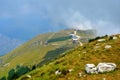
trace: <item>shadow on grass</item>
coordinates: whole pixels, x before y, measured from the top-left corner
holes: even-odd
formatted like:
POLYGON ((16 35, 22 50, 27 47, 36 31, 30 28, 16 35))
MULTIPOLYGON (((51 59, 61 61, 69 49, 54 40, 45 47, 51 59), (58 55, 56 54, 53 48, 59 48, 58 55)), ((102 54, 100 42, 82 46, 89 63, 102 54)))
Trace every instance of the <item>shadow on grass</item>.
POLYGON ((63 46, 63 47, 58 48, 54 50, 48 51, 44 58, 43 57, 43 61, 42 61, 37 65, 40 66, 41 66, 48 63, 53 60, 58 58, 59 57, 61 56, 59 55, 67 51, 68 50, 72 49, 72 47, 67 47, 63 46))
POLYGON ((71 39, 71 36, 64 36, 66 37, 62 37, 51 39, 50 39, 46 42, 50 43, 54 42, 63 41, 70 39, 71 39))

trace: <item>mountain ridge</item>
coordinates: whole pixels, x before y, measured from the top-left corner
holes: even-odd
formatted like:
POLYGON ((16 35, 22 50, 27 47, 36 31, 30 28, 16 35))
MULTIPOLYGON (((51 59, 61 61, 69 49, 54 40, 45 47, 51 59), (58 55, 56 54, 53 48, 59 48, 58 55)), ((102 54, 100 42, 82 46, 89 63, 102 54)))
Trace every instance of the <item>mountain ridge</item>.
POLYGON ((24 43, 24 41, 17 39, 14 38, 10 38, 2 34, 0 34, 0 56, 4 55, 9 52, 13 50, 19 46, 24 43))

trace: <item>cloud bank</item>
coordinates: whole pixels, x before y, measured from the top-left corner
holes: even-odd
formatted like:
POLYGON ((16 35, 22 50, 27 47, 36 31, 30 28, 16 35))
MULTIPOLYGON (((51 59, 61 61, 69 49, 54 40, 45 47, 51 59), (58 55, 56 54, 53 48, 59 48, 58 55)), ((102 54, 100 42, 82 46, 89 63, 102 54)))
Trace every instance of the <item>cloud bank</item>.
MULTIPOLYGON (((10 22, 10 31, 7 32, 14 31, 22 29, 20 30, 27 33, 25 34, 33 33, 34 34, 40 33, 41 30, 45 31, 45 30, 49 31, 51 29, 55 30, 56 29, 69 28, 73 28, 83 30, 92 29, 96 29, 98 33, 98 35, 110 34, 119 33, 120 31, 120 8, 119 10, 120 5, 120 1, 118 0, 18 0, 1 0, 0 3, 0 20, 2 20, 2 21, 7 19, 7 21, 8 23, 10 18, 10 21, 13 20, 13 22, 10 22)), ((2 26, 7 28, 9 26, 2 23, 2 26)), ((1 22, 0 24, 1 26, 1 22)))

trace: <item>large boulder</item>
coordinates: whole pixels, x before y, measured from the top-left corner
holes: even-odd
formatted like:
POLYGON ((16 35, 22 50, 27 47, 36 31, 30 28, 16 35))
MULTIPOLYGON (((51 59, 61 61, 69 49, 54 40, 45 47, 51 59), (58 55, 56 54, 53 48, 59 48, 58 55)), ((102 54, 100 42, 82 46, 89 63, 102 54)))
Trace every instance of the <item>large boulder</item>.
POLYGON ((86 64, 86 68, 85 69, 88 74, 90 74, 97 73, 95 74, 99 73, 108 72, 115 70, 116 66, 116 64, 114 63, 100 63, 96 66, 93 64, 86 64))
POLYGON ((106 44, 105 49, 108 49, 112 47, 111 45, 107 45, 106 44))
POLYGON ((114 35, 113 40, 116 40, 118 38, 115 36, 114 35))
POLYGON ((90 74, 97 73, 97 69, 94 64, 86 64, 86 68, 85 69, 88 74, 90 74))
POLYGON ((103 42, 107 40, 105 39, 99 39, 96 41, 101 42, 103 42))
POLYGON ((116 66, 116 64, 112 63, 99 63, 97 66, 97 68, 98 72, 103 73, 103 72, 107 72, 115 70, 116 66))

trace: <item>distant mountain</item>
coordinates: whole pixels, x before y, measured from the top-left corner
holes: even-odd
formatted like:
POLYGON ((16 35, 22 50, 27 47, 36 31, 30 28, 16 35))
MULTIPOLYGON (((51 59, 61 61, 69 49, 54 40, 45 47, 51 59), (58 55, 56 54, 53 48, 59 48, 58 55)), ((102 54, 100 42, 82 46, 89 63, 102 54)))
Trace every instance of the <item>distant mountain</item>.
POLYGON ((22 44, 23 44, 23 41, 17 39, 13 39, 1 34, 0 35, 0 56, 1 56, 11 51, 22 44))

